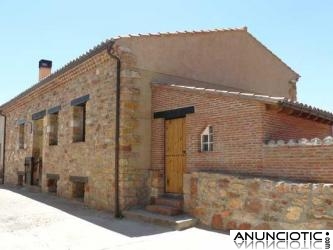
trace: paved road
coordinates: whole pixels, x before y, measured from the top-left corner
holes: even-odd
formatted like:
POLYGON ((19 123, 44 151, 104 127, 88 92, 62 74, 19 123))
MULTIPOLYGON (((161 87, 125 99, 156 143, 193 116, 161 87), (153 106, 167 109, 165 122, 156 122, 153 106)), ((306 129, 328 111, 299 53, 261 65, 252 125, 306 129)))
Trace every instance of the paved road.
POLYGON ((50 194, 29 192, 23 189, 5 187, 0 185, 0 250, 14 250, 18 249, 31 250, 47 249, 62 250, 71 250, 75 249, 82 250, 95 250, 117 249, 126 250, 133 249, 137 250, 146 249, 166 249, 170 250, 181 249, 221 249, 224 241, 228 240, 228 235, 218 233, 197 228, 193 228, 182 231, 172 231, 168 228, 144 223, 140 223, 124 219, 114 219, 112 215, 106 212, 96 210, 85 207, 82 203, 68 200, 51 195, 50 194))

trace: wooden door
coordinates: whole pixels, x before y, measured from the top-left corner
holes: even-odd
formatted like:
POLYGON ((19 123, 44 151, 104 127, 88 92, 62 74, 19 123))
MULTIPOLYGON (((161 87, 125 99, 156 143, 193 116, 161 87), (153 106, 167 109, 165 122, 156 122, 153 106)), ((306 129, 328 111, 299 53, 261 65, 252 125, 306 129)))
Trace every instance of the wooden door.
POLYGON ((186 145, 185 122, 185 118, 177 118, 179 119, 166 120, 165 123, 165 168, 166 188, 166 192, 171 193, 182 193, 183 187, 183 175, 185 167, 186 161, 186 145))

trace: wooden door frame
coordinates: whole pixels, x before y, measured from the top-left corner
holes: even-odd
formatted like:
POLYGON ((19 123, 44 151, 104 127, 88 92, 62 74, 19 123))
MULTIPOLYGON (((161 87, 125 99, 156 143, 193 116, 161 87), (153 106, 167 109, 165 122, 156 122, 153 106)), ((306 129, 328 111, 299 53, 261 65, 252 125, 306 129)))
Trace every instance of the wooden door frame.
MULTIPOLYGON (((167 192, 167 180, 166 182, 167 176, 167 168, 166 146, 167 139, 166 130, 166 122, 167 120, 184 119, 184 127, 183 133, 185 133, 185 149, 187 153, 187 143, 186 138, 187 140, 186 129, 186 116, 181 116, 183 117, 177 117, 170 119, 164 119, 164 193, 168 194, 177 195, 183 195, 183 192, 179 193, 177 193, 167 192)), ((184 167, 186 170, 186 160, 187 158, 185 153, 185 163, 184 167)), ((183 177, 182 175, 182 179, 183 181, 183 177)))
POLYGON ((186 106, 188 107, 183 107, 175 109, 166 110, 162 111, 154 112, 153 117, 154 119, 163 118, 164 120, 163 126, 164 132, 164 143, 163 148, 164 146, 163 154, 164 160, 163 164, 164 164, 164 189, 164 193, 166 193, 166 156, 165 158, 166 153, 166 149, 165 145, 166 141, 166 137, 165 120, 170 120, 180 118, 184 118, 185 120, 185 126, 186 124, 186 115, 189 114, 195 113, 195 107, 193 106, 186 106))

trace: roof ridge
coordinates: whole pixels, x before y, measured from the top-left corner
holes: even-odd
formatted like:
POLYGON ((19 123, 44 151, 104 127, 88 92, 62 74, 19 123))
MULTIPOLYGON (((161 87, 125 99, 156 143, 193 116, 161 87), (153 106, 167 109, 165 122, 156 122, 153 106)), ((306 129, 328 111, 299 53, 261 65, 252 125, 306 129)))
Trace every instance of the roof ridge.
POLYGON ((292 71, 299 76, 299 75, 270 50, 252 35, 248 31, 247 27, 244 26, 239 28, 221 28, 202 30, 197 30, 199 31, 194 30, 190 31, 184 30, 185 31, 165 32, 152 33, 140 34, 142 33, 136 34, 132 34, 125 36, 120 36, 112 37, 103 41, 74 59, 70 61, 55 71, 47 77, 36 83, 24 91, 0 106, 1 110, 12 102, 22 97, 28 93, 49 82, 68 70, 75 67, 89 58, 97 54, 103 50, 106 49, 109 44, 123 38, 140 37, 166 36, 186 34, 195 34, 217 32, 240 31, 246 32, 262 46, 268 50, 271 54, 279 60, 285 65, 292 71))
POLYGON ((135 34, 119 35, 113 38, 116 39, 126 38, 139 37, 145 37, 164 36, 169 36, 185 34, 191 34, 208 33, 217 32, 236 31, 247 31, 247 26, 242 26, 244 27, 226 28, 204 29, 198 30, 187 30, 179 31, 167 32, 163 32, 149 33, 151 32, 145 33, 139 33, 135 34))

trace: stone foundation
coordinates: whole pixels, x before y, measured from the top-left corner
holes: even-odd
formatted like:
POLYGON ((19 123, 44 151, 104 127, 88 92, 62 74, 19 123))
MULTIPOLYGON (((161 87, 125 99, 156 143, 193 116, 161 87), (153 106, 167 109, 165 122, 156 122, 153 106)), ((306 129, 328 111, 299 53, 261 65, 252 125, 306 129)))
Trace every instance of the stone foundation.
POLYGON ((333 199, 333 184, 296 183, 259 178, 251 178, 229 175, 220 173, 200 172, 194 172, 189 174, 184 174, 184 207, 185 211, 198 218, 201 224, 220 230, 243 229, 251 229, 255 230, 264 229, 272 229, 276 230, 283 229, 333 229, 333 211, 332 207, 333 199))

